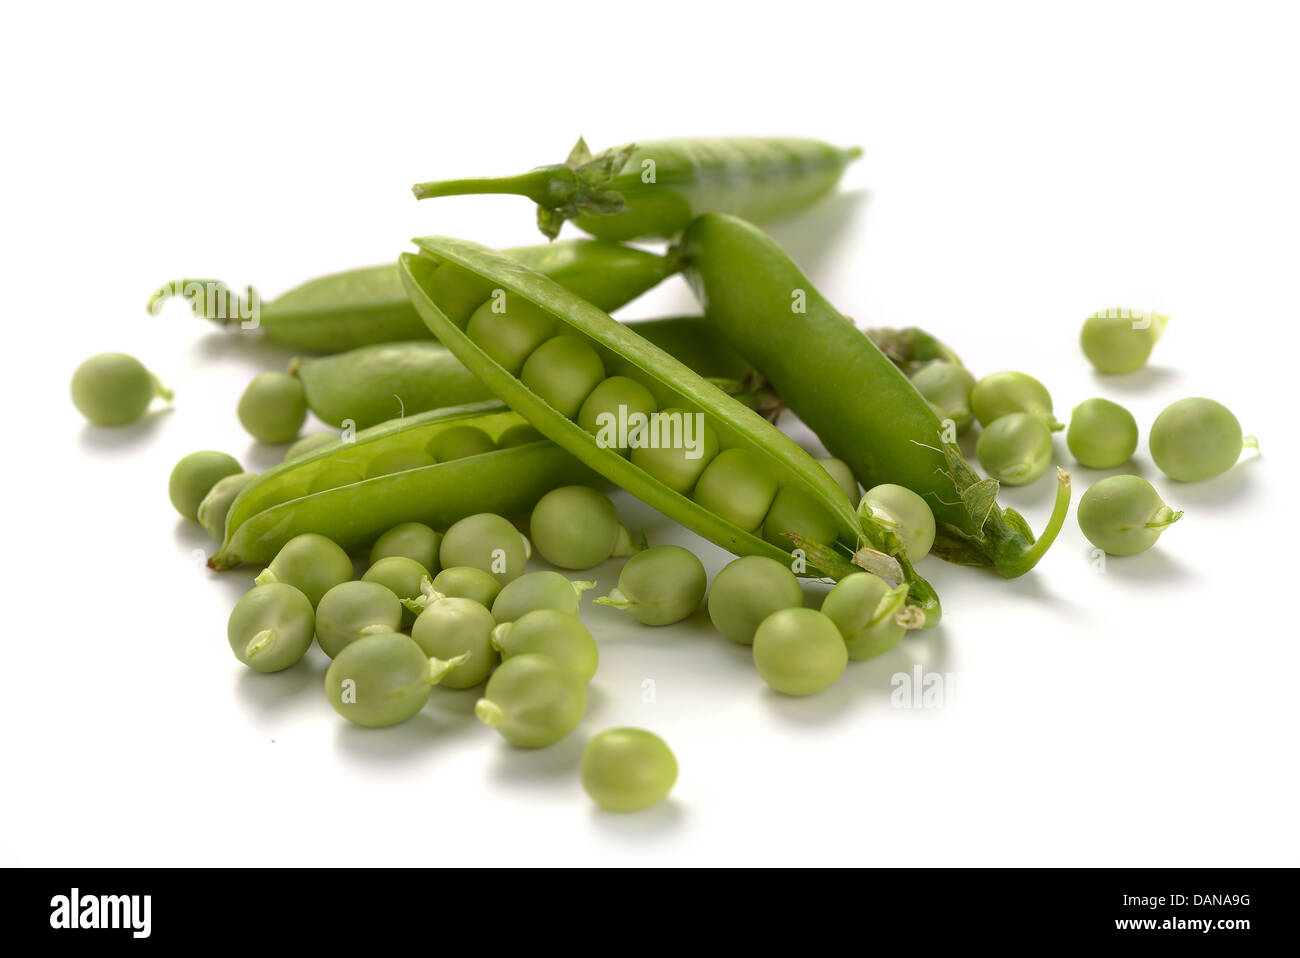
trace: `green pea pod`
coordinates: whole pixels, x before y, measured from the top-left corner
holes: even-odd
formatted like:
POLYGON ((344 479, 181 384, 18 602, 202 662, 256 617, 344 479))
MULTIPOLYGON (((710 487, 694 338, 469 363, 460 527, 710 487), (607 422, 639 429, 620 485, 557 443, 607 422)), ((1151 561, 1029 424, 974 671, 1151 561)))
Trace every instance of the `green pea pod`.
MULTIPOLYGON (((301 380, 311 411, 324 422, 341 428, 349 418, 356 428, 367 428, 389 419, 412 415, 428 410, 494 399, 494 394, 445 347, 431 339, 406 342, 373 344, 333 355, 295 360, 289 370, 301 380)), ((779 399, 766 386, 752 366, 715 338, 700 317, 686 317, 636 322, 631 327, 752 408, 765 412, 780 408, 779 399)))
POLYGON ((950 561, 994 567, 1002 576, 1015 577, 1031 569, 1054 540, 1069 509, 1069 475, 1058 469, 1058 494, 1050 521, 1038 541, 1020 514, 997 506, 998 482, 977 477, 954 444, 942 442, 940 418, 898 368, 821 295, 772 239, 749 223, 728 215, 707 215, 690 224, 680 245, 687 258, 687 278, 706 307, 706 317, 725 340, 757 365, 797 415, 821 438, 832 455, 847 462, 866 488, 892 482, 924 495, 940 526, 932 552, 950 561))
POLYGON ((879 327, 866 330, 866 336, 896 365, 909 377, 920 368, 932 362, 943 361, 964 365, 955 351, 926 331, 916 327, 893 328, 879 327))
POLYGON ((483 512, 511 515, 528 509, 550 489, 573 484, 604 484, 599 477, 553 443, 541 441, 367 478, 368 465, 394 451, 423 450, 436 434, 457 426, 473 425, 494 438, 524 420, 499 402, 493 401, 426 413, 359 432, 353 441, 340 440, 270 469, 248 487, 230 504, 224 544, 208 565, 220 570, 245 562, 267 562, 294 536, 309 532, 325 536, 351 552, 367 545, 398 524, 417 521, 441 530, 463 517, 483 512))
MULTIPOLYGON (((166 299, 180 296, 189 302, 194 315, 226 325, 258 326, 271 341, 313 352, 336 353, 371 344, 431 338, 427 327, 410 305, 395 264, 383 264, 318 277, 288 291, 273 300, 262 304, 251 287, 242 298, 218 280, 180 279, 162 286, 148 301, 149 312, 157 315, 166 299)), ((505 252, 610 311, 623 306, 680 269, 675 259, 609 242, 584 240, 510 249, 505 252)), ((457 276, 453 285, 476 306, 491 292, 474 287, 467 277, 457 276)))
POLYGON ((622 145, 593 156, 581 138, 563 164, 546 165, 517 176, 431 181, 412 187, 417 199, 470 194, 512 194, 526 196, 538 205, 538 225, 544 235, 554 239, 565 221, 570 219, 583 231, 606 240, 677 236, 692 218, 706 212, 731 212, 756 221, 774 220, 802 210, 833 190, 847 165, 862 154, 859 148, 841 148, 806 138, 683 138, 622 145))
MULTIPOLYGON (((471 271, 522 304, 529 314, 549 314, 563 334, 554 338, 602 353, 605 374, 633 379, 656 399, 658 410, 675 409, 702 415, 706 433, 716 438, 711 455, 721 461, 718 450, 734 451, 757 465, 752 474, 814 505, 832 526, 826 540, 792 542, 806 547, 807 567, 794 560, 795 570, 806 575, 819 574, 837 578, 884 561, 911 585, 907 621, 912 627, 936 625, 941 611, 934 590, 902 561, 889 559, 865 543, 862 526, 847 499, 830 475, 794 442, 754 412, 645 339, 553 281, 492 250, 458 239, 431 237, 414 240, 423 253, 402 255, 400 263, 413 303, 434 332, 462 362, 538 430, 590 468, 698 534, 737 555, 763 555, 791 565, 791 553, 700 504, 650 471, 656 460, 629 459, 578 425, 527 384, 532 357, 518 376, 490 356, 445 313, 438 295, 438 271, 447 268, 471 271)), ((573 376, 560 377, 569 386, 573 376)))

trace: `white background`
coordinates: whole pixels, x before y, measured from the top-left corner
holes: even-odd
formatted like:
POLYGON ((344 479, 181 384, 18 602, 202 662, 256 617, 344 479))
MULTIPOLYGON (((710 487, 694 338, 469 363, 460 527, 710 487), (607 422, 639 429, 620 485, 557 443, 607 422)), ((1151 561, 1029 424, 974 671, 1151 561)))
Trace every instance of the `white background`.
MULTIPOLYGON (((1296 270, 1300 259, 1294 11, 1268 4, 174 4, 8 5, 4 12, 4 695, 0 695, 0 864, 1296 864, 1294 477, 1296 270), (243 670, 229 654, 225 616, 255 570, 210 575, 192 557, 204 533, 176 517, 165 497, 174 459, 196 448, 224 449, 263 469, 282 451, 257 447, 239 430, 233 408, 255 370, 282 368, 290 353, 206 328, 177 305, 150 318, 142 307, 159 283, 184 274, 255 283, 267 296, 317 274, 387 260, 424 232, 464 235, 495 246, 536 241, 528 202, 510 197, 414 202, 410 182, 442 176, 509 173, 563 158, 579 133, 595 147, 676 134, 798 134, 863 145, 843 195, 776 231, 821 288, 862 324, 925 325, 958 348, 973 370, 1034 372, 1054 390, 1059 414, 1093 394, 1129 405, 1144 429, 1135 469, 1187 514, 1147 553, 1097 573, 1073 518, 1039 570, 1015 582, 925 560, 922 569, 944 597, 945 623, 805 701, 767 692, 747 658, 699 619, 677 629, 636 628, 608 609, 585 614, 602 644, 589 715, 577 733, 551 750, 510 748, 469 716, 474 694, 441 692, 418 719, 385 732, 350 727, 327 707, 317 651, 304 667, 263 677, 243 670), (1264 455, 1202 485, 1176 485, 1159 476, 1145 454, 1145 428, 1166 403, 1185 395, 1213 395, 1261 437, 1264 455), (640 816, 597 813, 580 789, 575 766, 585 739, 605 726, 635 723, 661 733, 677 752, 682 774, 671 801, 640 816), (67 400, 68 375, 85 355, 120 349, 139 355, 177 391, 176 407, 124 431, 85 427, 67 400), (1077 348, 1077 327, 1090 311, 1109 306, 1155 308, 1174 317, 1149 370, 1121 382, 1092 375, 1077 348), (946 709, 908 710, 890 706, 890 676, 921 664, 952 676, 958 694, 946 709), (641 701, 641 682, 653 679, 659 696, 641 701)), ((698 549, 713 574, 727 558, 639 504, 619 499, 628 524, 698 549)), ((1041 527, 1051 499, 1050 479, 1002 497, 1041 527)), ((627 315, 690 311, 688 291, 675 279, 627 315)), ((1099 475, 1075 468, 1076 497, 1099 475)))

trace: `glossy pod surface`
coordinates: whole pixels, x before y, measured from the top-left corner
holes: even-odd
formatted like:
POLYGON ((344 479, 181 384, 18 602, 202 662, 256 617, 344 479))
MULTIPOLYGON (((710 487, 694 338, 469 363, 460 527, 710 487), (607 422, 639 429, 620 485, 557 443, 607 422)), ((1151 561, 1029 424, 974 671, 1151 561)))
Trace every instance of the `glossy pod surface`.
POLYGON ((360 431, 353 442, 340 441, 270 469, 236 498, 227 517, 225 544, 209 563, 214 568, 227 568, 242 562, 268 562, 285 542, 301 533, 314 532, 328 537, 348 551, 357 551, 402 522, 421 522, 437 530, 486 509, 507 515, 527 510, 548 490, 563 485, 600 483, 599 477, 553 443, 545 441, 367 478, 368 467, 376 458, 405 450, 422 451, 439 431, 470 422, 494 437, 522 420, 500 403, 492 402, 436 411, 360 431))

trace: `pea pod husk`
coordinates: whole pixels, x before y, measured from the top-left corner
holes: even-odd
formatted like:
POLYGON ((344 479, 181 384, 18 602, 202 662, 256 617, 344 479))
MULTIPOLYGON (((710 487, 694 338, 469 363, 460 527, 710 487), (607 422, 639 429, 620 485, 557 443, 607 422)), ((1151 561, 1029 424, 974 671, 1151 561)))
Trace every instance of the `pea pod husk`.
POLYGON ((601 478, 551 442, 541 441, 366 479, 365 464, 388 451, 407 448, 422 449, 440 430, 470 424, 494 437, 524 420, 501 403, 493 401, 426 413, 358 432, 352 442, 341 440, 267 471, 236 498, 228 514, 225 541, 208 566, 219 570, 245 562, 267 562, 294 536, 309 532, 325 536, 350 552, 368 545, 393 526, 414 520, 442 530, 461 518, 485 511, 509 516, 528 509, 550 489, 569 484, 603 485, 601 478), (314 492, 321 479, 338 476, 349 480, 314 492))
POLYGON ((1005 577, 1015 577, 1031 569, 1054 539, 1069 508, 1069 476, 1058 469, 1058 497, 1043 536, 1036 540, 1026 521, 1014 510, 997 506, 998 482, 977 477, 956 446, 943 440, 941 419, 893 362, 820 294, 777 243, 752 224, 733 216, 713 214, 698 218, 685 232, 679 248, 687 258, 687 277, 719 334, 760 369, 795 413, 822 439, 831 454, 847 462, 865 487, 895 482, 925 497, 940 527, 932 552, 952 562, 993 567, 1005 577))
POLYGON ((412 187, 417 199, 473 194, 510 194, 526 196, 536 203, 539 229, 553 239, 567 219, 589 234, 611 240, 627 240, 642 237, 674 237, 696 216, 711 211, 727 211, 760 222, 784 217, 807 207, 834 189, 847 165, 862 154, 859 148, 841 148, 813 139, 732 137, 728 138, 682 138, 621 145, 593 155, 581 137, 564 163, 542 166, 521 175, 425 182, 412 187))
MULTIPOLYGON (((555 316, 568 333, 584 337, 616 360, 605 364, 609 374, 633 375, 652 392, 662 408, 672 406, 706 414, 722 446, 743 446, 761 458, 764 467, 782 482, 794 484, 834 518, 837 544, 824 544, 808 573, 840 578, 852 571, 864 544, 863 530, 852 507, 829 474, 792 440, 754 412, 645 339, 553 281, 496 252, 464 240, 429 236, 414 241, 422 253, 403 255, 400 262, 412 301, 433 331, 462 362, 539 431, 595 471, 698 534, 737 555, 764 555, 789 564, 790 553, 732 524, 659 481, 614 450, 601 447, 593 436, 558 412, 484 352, 442 310, 434 292, 436 271, 449 265, 488 278, 492 284, 555 316)), ((940 612, 937 596, 924 580, 914 575, 909 579, 914 606, 913 625, 936 625, 940 612)))
MULTIPOLYGON (((258 302, 257 327, 272 341, 310 352, 336 353, 371 344, 430 339, 431 333, 409 302, 395 263, 349 270, 312 279, 269 301, 260 303, 251 288, 242 296, 217 280, 182 279, 163 285, 149 300, 148 309, 156 315, 166 298, 186 298, 194 315, 228 326, 250 323, 253 303, 258 302)), ((609 311, 623 306, 680 269, 679 260, 610 242, 581 240, 509 249, 507 254, 551 277, 609 311)), ((465 294, 476 302, 484 300, 490 291, 466 290, 465 294)))

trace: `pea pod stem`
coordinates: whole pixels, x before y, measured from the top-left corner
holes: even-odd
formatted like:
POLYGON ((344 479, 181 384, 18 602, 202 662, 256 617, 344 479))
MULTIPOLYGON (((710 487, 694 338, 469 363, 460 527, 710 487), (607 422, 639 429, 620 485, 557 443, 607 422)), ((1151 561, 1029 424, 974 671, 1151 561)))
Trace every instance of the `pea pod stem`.
POLYGON ((1071 499, 1071 475, 1058 466, 1057 473, 1058 485, 1053 510, 1043 531, 1029 548, 1021 552, 1016 562, 997 567, 997 571, 1006 578, 1013 578, 1033 568, 1054 542, 1062 528, 1068 512, 1071 499))

